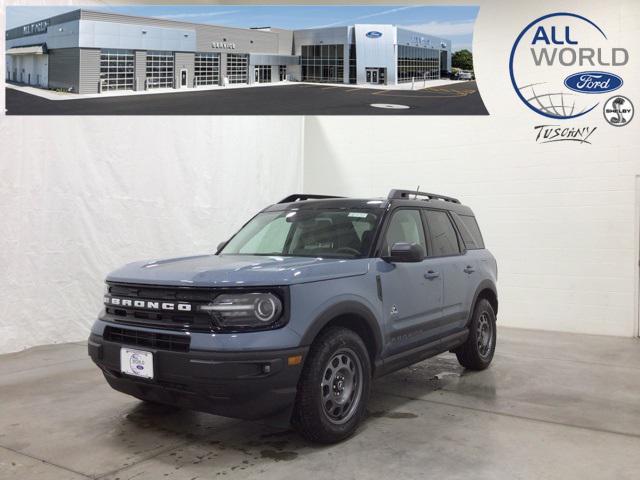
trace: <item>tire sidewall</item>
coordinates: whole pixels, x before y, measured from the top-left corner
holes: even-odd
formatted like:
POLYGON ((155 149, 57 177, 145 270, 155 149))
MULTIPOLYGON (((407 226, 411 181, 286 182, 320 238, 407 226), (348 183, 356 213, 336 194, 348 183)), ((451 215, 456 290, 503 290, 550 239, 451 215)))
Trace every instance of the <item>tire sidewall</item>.
POLYGON ((302 387, 310 389, 312 402, 306 406, 313 410, 310 412, 318 426, 323 430, 323 434, 343 439, 349 436, 354 432, 364 416, 370 393, 371 373, 370 361, 366 347, 358 335, 348 329, 332 329, 320 338, 318 348, 314 350, 308 366, 310 370, 307 375, 309 381, 302 387), (349 348, 357 355, 362 367, 362 392, 356 410, 351 418, 343 424, 332 423, 325 415, 322 400, 321 381, 325 368, 332 357, 340 348, 349 348))
POLYGON ((496 317, 492 306, 486 299, 482 299, 477 305, 475 309, 470 331, 470 335, 472 339, 478 361, 487 366, 491 363, 494 355, 497 341, 496 317), (493 332, 489 354, 485 357, 482 356, 478 350, 477 343, 477 327, 480 317, 483 313, 487 313, 490 321, 493 332))

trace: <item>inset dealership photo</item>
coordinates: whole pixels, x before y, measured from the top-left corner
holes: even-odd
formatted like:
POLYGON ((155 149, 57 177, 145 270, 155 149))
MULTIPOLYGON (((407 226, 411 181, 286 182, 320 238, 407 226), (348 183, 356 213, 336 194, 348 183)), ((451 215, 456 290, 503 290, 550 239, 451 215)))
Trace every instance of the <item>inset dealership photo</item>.
POLYGON ((6 53, 7 115, 88 114, 93 115, 134 114, 216 115, 220 114, 351 115, 387 114, 418 115, 484 115, 488 114, 476 87, 471 48, 473 28, 477 7, 350 7, 346 6, 292 7, 262 5, 229 8, 225 6, 55 7, 7 7, 6 53))

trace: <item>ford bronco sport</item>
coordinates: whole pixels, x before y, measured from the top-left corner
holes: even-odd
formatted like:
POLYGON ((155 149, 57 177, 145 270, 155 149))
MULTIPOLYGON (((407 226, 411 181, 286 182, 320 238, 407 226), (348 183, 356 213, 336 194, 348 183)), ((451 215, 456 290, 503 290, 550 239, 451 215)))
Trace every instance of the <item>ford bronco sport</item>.
POLYGON ((496 344, 497 264, 485 246, 473 212, 454 198, 429 193, 392 190, 386 199, 357 199, 311 195, 292 195, 258 213, 229 240, 220 244, 215 254, 131 263, 107 276, 104 308, 93 326, 88 343, 89 354, 113 388, 143 400, 250 420, 274 414, 284 415, 307 439, 324 443, 338 442, 352 434, 365 414, 372 379, 446 351, 453 351, 464 368, 481 371, 490 365, 496 344))

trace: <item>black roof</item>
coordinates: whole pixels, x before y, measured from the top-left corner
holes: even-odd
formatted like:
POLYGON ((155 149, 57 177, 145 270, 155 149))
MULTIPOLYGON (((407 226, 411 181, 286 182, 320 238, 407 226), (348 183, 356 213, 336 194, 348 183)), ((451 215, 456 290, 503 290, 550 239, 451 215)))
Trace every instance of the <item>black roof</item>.
POLYGON ((455 198, 437 194, 416 191, 400 190, 390 190, 388 197, 368 198, 351 198, 325 195, 297 194, 290 195, 279 202, 265 209, 267 211, 281 211, 295 209, 387 209, 390 205, 417 206, 427 206, 453 211, 461 214, 474 215, 469 207, 463 205, 455 198))

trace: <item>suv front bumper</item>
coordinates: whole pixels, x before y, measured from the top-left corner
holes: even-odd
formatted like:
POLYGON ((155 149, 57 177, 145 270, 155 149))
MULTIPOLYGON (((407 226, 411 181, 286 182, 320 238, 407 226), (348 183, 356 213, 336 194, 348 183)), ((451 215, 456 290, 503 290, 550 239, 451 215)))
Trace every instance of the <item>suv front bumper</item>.
POLYGON ((127 345, 107 340, 92 333, 88 342, 88 352, 93 361, 101 368, 108 383, 114 389, 141 399, 234 418, 257 419, 283 412, 292 406, 295 400, 298 379, 302 369, 303 361, 289 366, 289 358, 301 355, 304 361, 308 348, 251 352, 230 352, 196 351, 179 352, 127 345), (120 373, 120 350, 123 346, 153 353, 154 379, 149 380, 120 373))

